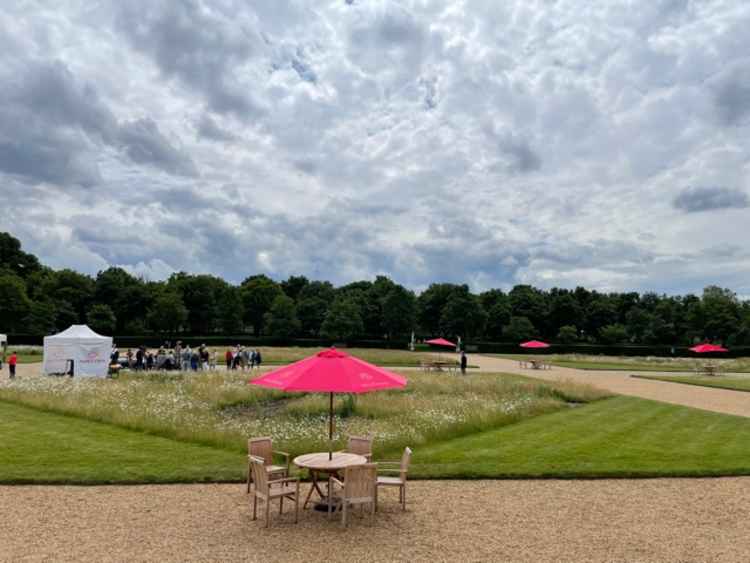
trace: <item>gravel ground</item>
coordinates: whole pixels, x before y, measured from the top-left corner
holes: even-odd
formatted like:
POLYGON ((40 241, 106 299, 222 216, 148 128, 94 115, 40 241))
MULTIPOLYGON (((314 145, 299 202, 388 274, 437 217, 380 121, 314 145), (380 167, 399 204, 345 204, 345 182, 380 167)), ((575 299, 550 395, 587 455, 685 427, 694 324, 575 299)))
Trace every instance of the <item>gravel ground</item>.
POLYGON ((439 481, 410 483, 408 511, 400 512, 394 491, 387 491, 374 525, 358 514, 347 531, 314 510, 303 511, 296 526, 290 513, 273 517, 271 529, 263 529, 261 521, 251 522, 251 509, 241 485, 128 486, 90 487, 0 487, 0 559, 4 561, 420 561, 637 562, 740 562, 750 560, 750 538, 746 532, 750 513, 750 478, 714 479, 606 480, 594 481, 439 481))
POLYGON ((590 371, 552 366, 550 370, 537 370, 526 368, 519 368, 517 361, 478 355, 471 355, 470 362, 479 366, 480 371, 514 373, 542 379, 556 381, 567 380, 591 384, 618 394, 634 396, 728 414, 750 417, 750 393, 745 392, 633 378, 629 374, 662 375, 676 375, 675 373, 610 371, 590 371))

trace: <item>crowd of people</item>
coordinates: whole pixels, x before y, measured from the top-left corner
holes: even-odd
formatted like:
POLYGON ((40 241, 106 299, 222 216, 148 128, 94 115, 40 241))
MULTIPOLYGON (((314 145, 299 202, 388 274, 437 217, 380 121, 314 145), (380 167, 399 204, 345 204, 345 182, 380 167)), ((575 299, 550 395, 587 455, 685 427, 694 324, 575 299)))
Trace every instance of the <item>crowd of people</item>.
MULTIPOLYGON (((198 371, 217 369, 217 351, 210 351, 205 344, 192 349, 189 344, 183 345, 181 341, 177 341, 173 348, 170 342, 165 342, 157 351, 141 346, 134 350, 130 348, 122 355, 116 345, 111 351, 110 364, 138 371, 165 370, 198 371)), ((226 350, 225 357, 226 369, 247 369, 260 368, 262 357, 260 351, 256 349, 247 349, 240 345, 226 350)))

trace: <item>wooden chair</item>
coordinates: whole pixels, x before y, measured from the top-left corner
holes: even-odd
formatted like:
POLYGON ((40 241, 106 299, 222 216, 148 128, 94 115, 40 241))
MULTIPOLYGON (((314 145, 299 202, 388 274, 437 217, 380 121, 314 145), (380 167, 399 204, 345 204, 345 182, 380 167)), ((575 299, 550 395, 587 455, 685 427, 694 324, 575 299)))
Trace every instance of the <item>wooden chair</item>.
POLYGON ((333 476, 329 476, 328 495, 328 516, 331 517, 334 501, 334 493, 336 485, 342 490, 342 494, 336 502, 341 505, 342 513, 342 526, 346 528, 347 524, 349 507, 357 505, 361 506, 370 505, 370 517, 372 522, 376 508, 377 496, 377 464, 365 464, 363 465, 351 466, 344 468, 344 478, 343 482, 333 476))
MULTIPOLYGON (((398 476, 377 476, 377 486, 395 487, 399 487, 399 501, 402 505, 402 509, 406 511, 406 487, 407 475, 412 453, 410 448, 406 446, 400 462, 378 462, 379 471, 385 473, 398 474, 398 476)), ((376 511, 377 509, 377 493, 376 495, 376 511)))
POLYGON ((254 456, 263 459, 266 470, 270 477, 288 477, 290 464, 289 460, 290 456, 288 453, 272 449, 272 439, 269 437, 261 437, 248 440, 248 463, 247 486, 247 493, 250 492, 252 478, 251 463, 250 457, 254 456), (273 465, 273 455, 276 455, 285 458, 285 465, 273 465))
POLYGON ((372 460, 372 438, 368 437, 353 436, 349 436, 347 445, 346 452, 361 455, 367 458, 368 462, 372 460))
POLYGON ((298 523, 299 505, 299 477, 292 478, 288 477, 273 480, 269 480, 269 475, 264 459, 254 456, 249 456, 249 460, 254 483, 253 500, 253 520, 257 520, 257 502, 258 498, 262 499, 265 503, 265 527, 269 527, 269 519, 270 505, 271 501, 277 498, 279 499, 279 514, 283 514, 283 504, 284 498, 289 498, 294 500, 295 506, 295 523, 298 523), (287 485, 294 482, 294 486, 287 485))

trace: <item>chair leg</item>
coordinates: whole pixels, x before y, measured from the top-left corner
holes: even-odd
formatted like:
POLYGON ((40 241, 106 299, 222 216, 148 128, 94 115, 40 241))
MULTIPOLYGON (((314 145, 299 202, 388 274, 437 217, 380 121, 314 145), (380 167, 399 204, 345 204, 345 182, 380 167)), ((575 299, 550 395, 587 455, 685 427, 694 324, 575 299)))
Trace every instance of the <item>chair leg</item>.
POLYGON ((299 507, 299 483, 298 481, 296 486, 295 503, 295 523, 298 523, 299 507))
POLYGON ((253 495, 253 516, 252 520, 256 520, 257 518, 257 495, 253 495))
POLYGON ((405 511, 406 509, 406 488, 405 484, 401 486, 402 494, 402 510, 405 511))
POLYGON ((283 514, 283 504, 284 496, 280 497, 280 511, 279 513, 280 515, 283 514))
POLYGON ((342 527, 346 528, 347 526, 348 505, 348 501, 347 503, 345 499, 343 502, 342 523, 342 527))
POLYGON ((266 498, 265 501, 265 527, 267 528, 269 527, 270 509, 270 498, 266 498))
POLYGON ((248 469, 247 467, 248 472, 247 477, 247 491, 245 491, 249 494, 250 493, 252 476, 250 463, 248 463, 248 469))

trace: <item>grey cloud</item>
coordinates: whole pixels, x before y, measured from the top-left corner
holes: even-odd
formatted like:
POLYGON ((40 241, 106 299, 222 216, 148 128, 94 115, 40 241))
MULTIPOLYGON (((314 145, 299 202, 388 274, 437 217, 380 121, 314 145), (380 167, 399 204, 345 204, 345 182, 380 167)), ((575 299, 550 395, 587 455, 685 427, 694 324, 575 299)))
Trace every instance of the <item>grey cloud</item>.
POLYGON ((230 132, 220 127, 212 117, 205 112, 199 119, 196 124, 197 132, 200 137, 221 142, 230 142, 236 140, 237 136, 230 132))
POLYGON ((121 124, 118 137, 129 157, 136 163, 153 165, 170 173, 186 176, 197 176, 197 170, 195 165, 188 155, 175 148, 159 130, 157 124, 149 117, 121 124))
POLYGON ((233 113, 243 118, 259 115, 262 110, 253 98, 249 86, 240 82, 236 77, 237 68, 248 62, 260 40, 260 36, 254 31, 231 18, 237 14, 222 14, 220 10, 212 9, 199 0, 188 0, 184 2, 153 3, 142 1, 124 4, 117 19, 117 27, 128 39, 132 47, 152 57, 165 76, 177 78, 183 83, 203 96, 212 110, 221 113, 233 113))
POLYGON ((689 213, 731 208, 746 208, 750 203, 747 193, 740 190, 723 187, 694 187, 685 189, 673 200, 673 204, 676 209, 689 213))
POLYGON ((715 101, 721 121, 727 125, 738 125, 745 122, 750 115, 750 63, 737 66, 730 67, 719 81, 715 93, 715 101))

